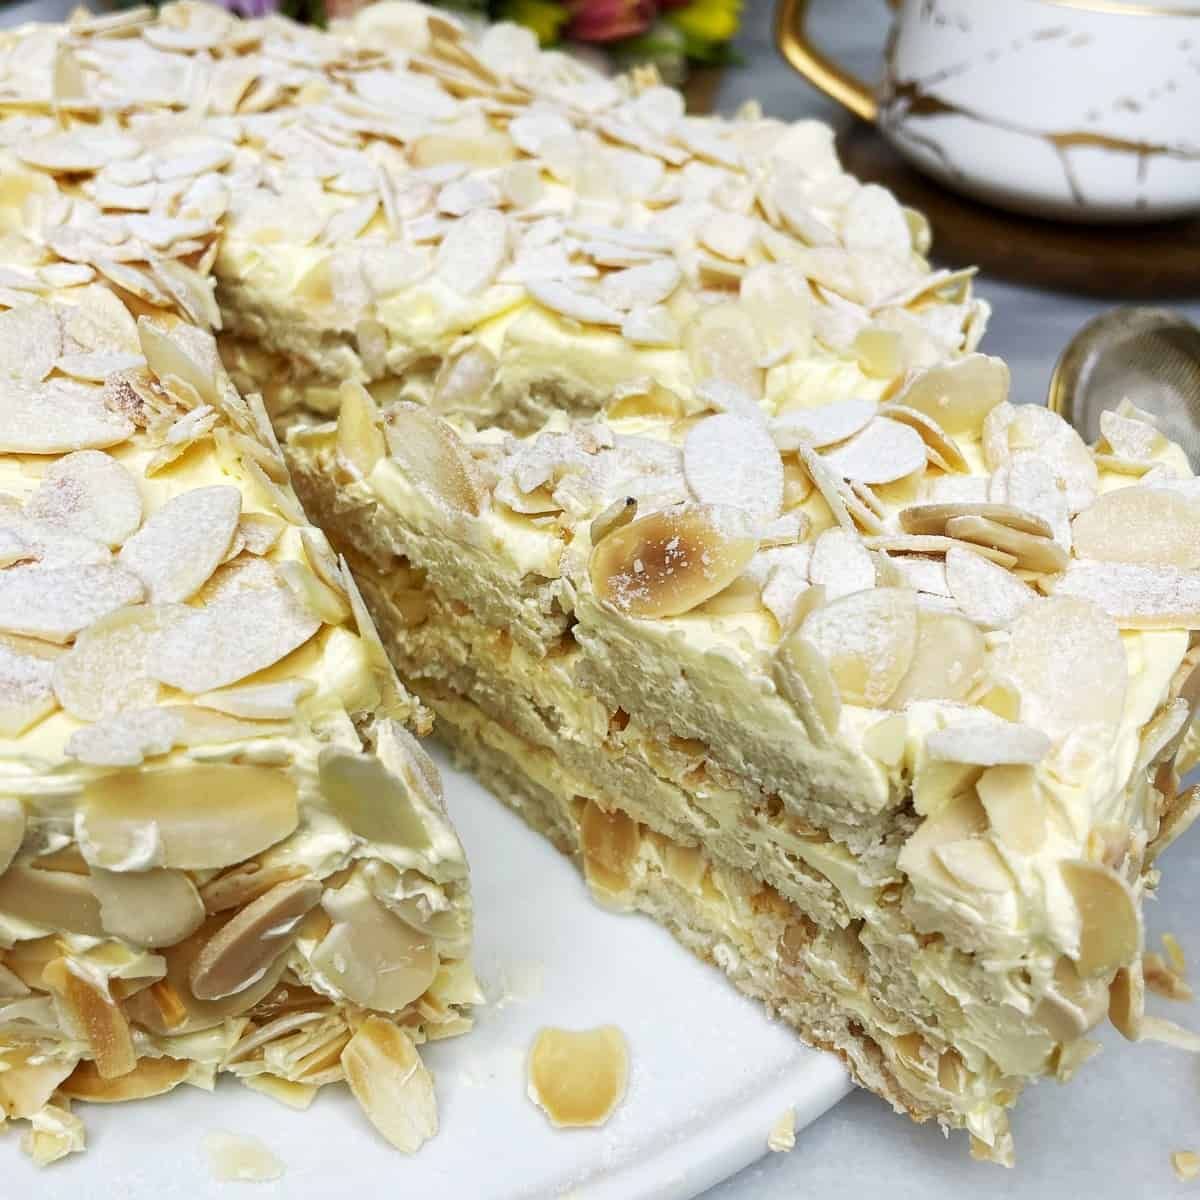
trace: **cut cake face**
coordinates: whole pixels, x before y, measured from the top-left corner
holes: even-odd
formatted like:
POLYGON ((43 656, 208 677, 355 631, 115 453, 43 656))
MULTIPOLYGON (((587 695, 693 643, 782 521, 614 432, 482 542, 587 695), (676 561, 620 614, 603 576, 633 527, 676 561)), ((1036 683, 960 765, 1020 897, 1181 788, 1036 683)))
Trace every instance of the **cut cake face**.
MULTIPOLYGON (((0 225, 33 234, 10 245, 0 302, 17 311, 42 290, 106 283, 137 311, 170 309, 219 334, 221 357, 244 392, 262 392, 306 508, 353 571, 397 669, 466 763, 582 868, 604 904, 647 911, 900 1110, 967 1130, 980 1157, 1011 1159, 1006 1110, 1029 1078, 1071 1075, 1107 1009, 1128 1037, 1141 1032, 1141 909, 1155 855, 1196 813, 1177 781, 1195 749, 1200 562, 1194 560, 1197 485, 1185 457, 1134 408, 1110 415, 1094 448, 1046 409, 1010 403, 1005 364, 977 351, 988 307, 971 296, 971 271, 931 270, 925 220, 840 169, 827 128, 742 112, 732 120, 691 117, 650 72, 612 80, 502 24, 476 36, 444 13, 388 2, 331 34, 189 4, 20 31, 2 40, 0 225)), ((71 734, 102 771, 179 752, 176 719, 108 713, 87 666, 141 640, 105 614, 129 570, 157 608, 212 606, 243 602, 212 581, 240 558, 286 557, 265 589, 280 612, 268 638, 285 638, 295 607, 337 630, 360 617, 353 588, 315 537, 274 541, 269 517, 299 523, 258 407, 255 452, 214 426, 210 344, 153 319, 120 344, 58 346, 42 326, 20 326, 9 432, 33 453, 29 418, 48 379, 62 398, 147 362, 182 409, 156 453, 169 471, 201 439, 284 507, 239 508, 209 480, 141 522, 105 460, 119 409, 61 398, 61 423, 89 439, 0 532, 0 555, 19 573, 33 550, 89 580, 44 612, 17 579, 0 607, 46 645, 83 640, 85 662, 61 685, 88 726, 71 734), (82 522, 63 512, 55 488, 104 499, 82 522), (46 507, 61 517, 54 541, 28 527, 46 507)), ((137 710, 166 707, 152 688, 169 685, 229 721, 269 721, 311 702, 291 676, 252 685, 224 679, 271 651, 201 612, 164 632, 153 675, 138 667, 115 693, 137 710)), ((382 1094, 356 1077, 397 1047, 394 1026, 368 1020, 341 1061, 359 1096, 382 1094)), ((14 669, 13 722, 45 703, 37 666, 14 669)), ((378 892, 379 869, 327 913, 332 930, 378 892)), ((441 1009, 454 1026, 468 976, 448 974, 441 1009)), ((343 796, 362 781, 348 765, 332 787, 343 796)), ((313 893, 293 884, 282 899, 303 908, 313 893)), ((222 987, 206 959, 197 986, 222 987)))
POLYGON ((159 1094, 185 1082, 210 1089, 219 1070, 300 1108, 325 1084, 348 1080, 374 1125, 409 1151, 437 1127, 431 1089, 395 1097, 382 1082, 402 1068, 424 1075, 414 1044, 466 1031, 478 992, 469 964, 471 912, 466 861, 444 810, 436 771, 408 729, 426 730, 429 714, 398 684, 348 571, 301 509, 260 400, 240 396, 221 367, 212 336, 180 321, 177 314, 122 300, 86 267, 73 269, 10 232, 6 248, 23 251, 21 301, 0 314, 0 532, 7 562, 0 572, 0 1011, 0 1105, 5 1116, 32 1122, 24 1146, 41 1163, 83 1147, 83 1129, 71 1101, 114 1102, 159 1094), (399 1114, 388 1099, 421 1109, 399 1114))

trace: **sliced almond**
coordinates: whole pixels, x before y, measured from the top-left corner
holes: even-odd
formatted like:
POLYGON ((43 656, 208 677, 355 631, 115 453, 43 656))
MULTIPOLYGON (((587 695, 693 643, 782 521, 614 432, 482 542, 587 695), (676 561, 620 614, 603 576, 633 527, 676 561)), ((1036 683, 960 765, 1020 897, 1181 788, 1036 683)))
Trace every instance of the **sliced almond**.
POLYGON ((16 796, 0 797, 0 877, 8 869, 22 844, 26 827, 26 819, 22 801, 16 796))
POLYGON ((125 543, 119 556, 120 563, 143 580, 150 601, 160 604, 185 600, 201 587, 225 557, 238 525, 241 509, 241 495, 237 488, 225 484, 181 492, 152 514, 140 531, 125 543))
POLYGON ((657 512, 609 533, 592 551, 588 570, 595 595, 629 616, 659 619, 688 612, 727 587, 744 569, 756 550, 756 542, 744 531, 744 520, 738 511, 708 506, 695 506, 657 512))
POLYGON ((735 303, 724 303, 705 307, 693 318, 685 333, 685 344, 694 381, 698 387, 709 381, 717 381, 739 389, 755 401, 763 393, 763 374, 758 364, 756 331, 749 314, 735 303))
POLYGON ((981 717, 962 720, 930 733, 926 739, 926 751, 931 759, 989 766, 1012 764, 1038 764, 1051 749, 1050 739, 1039 730, 1023 724, 981 717))
MULTIPOLYGON (((0 737, 15 738, 56 709, 56 698, 51 684, 57 655, 61 655, 59 648, 29 639, 8 638, 0 641, 0 737)), ((4 862, 4 854, 0 849, 0 862, 4 862)), ((4 845, 4 837, 0 834, 0 846, 4 845)))
POLYGON ((1111 616, 1120 628, 1143 629, 1200 629, 1200 571, 1185 571, 1174 567, 1132 563, 1072 561, 1065 573, 1053 583, 1054 596, 1071 597, 1091 603, 1111 616))
POLYGON ((971 354, 957 360, 921 371, 910 377, 896 398, 896 402, 931 417, 949 436, 978 436, 990 411, 1007 399, 1010 382, 1009 370, 1002 360, 979 354, 971 354))
POLYGON ((913 701, 937 699, 952 701, 963 701, 976 686, 983 671, 986 651, 983 636, 973 622, 957 614, 919 609, 917 616, 917 642, 909 668, 887 701, 890 706, 900 708, 913 701))
POLYGON ((115 1079, 127 1074, 135 1068, 137 1059, 129 1024, 124 1014, 111 995, 102 976, 97 977, 82 964, 70 958, 58 958, 48 964, 43 973, 44 982, 52 991, 71 1032, 86 1043, 99 1075, 105 1079, 115 1079))
POLYGON ((780 644, 777 651, 775 677, 784 693, 794 704, 814 743, 825 743, 835 735, 839 725, 841 710, 841 694, 829 663, 810 641, 797 631, 780 644))
POLYGON ((1081 860, 1061 862, 1060 871, 1065 885, 1075 901, 1080 921, 1080 941, 1075 963, 1083 977, 1104 976, 1136 960, 1142 950, 1142 923, 1135 897, 1123 879, 1112 869, 1097 863, 1081 860))
POLYGON ((977 792, 989 819, 990 826, 1005 845, 1022 854, 1035 855, 1045 843, 1047 832, 1047 802, 1040 789, 1034 767, 1024 764, 993 765, 983 772, 976 784, 977 792))
POLYGON ((1145 1010, 1145 985, 1141 962, 1137 959, 1118 969, 1109 987, 1109 1002, 1108 1013, 1111 1023, 1128 1041, 1140 1041, 1145 1010))
POLYGON ((97 563, 55 568, 32 567, 0 572, 0 630, 59 643, 65 642, 94 621, 119 608, 141 601, 145 588, 134 574, 115 564, 97 563))
POLYGON ((62 352, 63 336, 59 313, 50 304, 33 303, 13 308, 0 314, 0 352, 3 356, 4 372, 28 384, 37 384, 48 375, 62 352))
POLYGON ((296 783, 277 768, 244 764, 194 763, 173 767, 118 772, 91 779, 84 789, 78 818, 81 845, 90 864, 112 870, 128 869, 127 864, 150 854, 156 864, 190 870, 223 868, 250 858, 292 834, 298 822, 296 783))
POLYGON ((778 362, 793 352, 804 352, 810 347, 812 334, 811 291, 802 273, 784 265, 767 264, 754 267, 744 275, 740 283, 739 304, 749 316, 756 332, 761 365, 778 362))
POLYGON ((1005 503, 1038 516, 1050 526, 1055 540, 1067 550, 1071 550, 1072 538, 1068 500, 1062 481, 1052 466, 1036 454, 1026 451, 1019 451, 994 473, 989 483, 989 498, 995 502, 1005 503))
POLYGON ((436 259, 436 272, 439 279, 455 291, 466 296, 475 295, 491 284, 507 256, 508 226, 505 217, 492 209, 478 209, 453 223, 439 246, 436 259))
POLYGON ((0 912, 54 932, 66 932, 99 938, 104 936, 99 904, 88 877, 64 871, 44 870, 25 865, 12 865, 0 878, 0 912))
POLYGON ((290 589, 298 602, 323 622, 332 625, 340 625, 350 617, 350 607, 344 593, 329 586, 324 582, 307 565, 294 561, 286 561, 278 564, 279 575, 290 589))
POLYGON ((1191 569, 1200 567, 1200 496, 1192 497, 1172 490, 1149 487, 1128 487, 1109 492, 1097 498, 1092 505, 1077 515, 1072 524, 1076 552, 1082 558, 1108 562, 1135 563, 1191 569))
POLYGON ((765 523, 779 514, 783 499, 784 477, 779 452, 761 423, 730 413, 722 413, 703 419, 689 430, 683 446, 683 469, 691 494, 702 504, 722 505, 742 509, 755 524, 765 523))
POLYGON ((153 706, 145 708, 126 710, 75 730, 68 738, 63 753, 86 764, 98 766, 138 766, 147 758, 165 755, 179 741, 183 731, 183 724, 178 715, 165 708, 153 706))
POLYGON ((288 588, 279 582, 272 586, 235 591, 209 603, 163 631, 150 663, 151 674, 163 682, 193 695, 221 689, 273 664, 309 640, 321 626, 320 619, 298 603, 288 588))
POLYGON ((196 704, 216 711, 251 720, 287 720, 294 716, 300 702, 316 690, 316 684, 306 678, 275 683, 249 684, 206 693, 196 697, 196 704))
POLYGON ((302 866, 284 863, 267 866, 256 860, 236 865, 211 879, 199 892, 207 914, 213 914, 243 907, 261 896, 278 884, 300 878, 307 873, 302 866))
POLYGON ((944 534, 951 520, 962 517, 981 518, 1017 531, 1046 538, 1054 536, 1050 526, 1039 517, 1006 504, 940 503, 909 506, 900 512, 900 528, 912 534, 944 534))
POLYGON ((485 493, 473 460, 456 432, 446 421, 418 405, 403 403, 391 407, 386 415, 384 431, 391 457, 399 464, 424 493, 451 511, 478 516, 484 506, 485 493))
MULTIPOLYGON (((184 325, 177 325, 168 332, 143 315, 138 320, 137 330, 140 348, 151 370, 163 382, 176 379, 192 390, 203 403, 219 405, 219 398, 216 383, 219 360, 212 336, 203 331, 184 325)), ((113 280, 120 286, 126 286, 119 280, 113 280)))
POLYGON ((115 1079, 107 1079, 100 1074, 94 1062, 87 1060, 81 1061, 71 1074, 60 1086, 59 1091, 68 1098, 94 1103, 115 1103, 163 1095, 187 1080, 192 1067, 185 1059, 163 1058, 140 1058, 132 1071, 115 1079))
POLYGON ((256 512, 243 513, 238 522, 237 534, 241 537, 245 551, 258 557, 267 554, 278 541, 286 526, 285 522, 272 514, 256 512))
POLYGON ((978 545, 939 535, 897 534, 864 537, 864 543, 871 549, 895 553, 932 554, 949 554, 952 549, 966 549, 1004 568, 1014 567, 1017 561, 1014 555, 985 545, 978 545))
POLYGON ((813 547, 808 576, 811 583, 825 586, 827 600, 831 602, 849 594, 873 588, 876 582, 875 563, 859 537, 839 528, 832 528, 820 534, 813 547))
POLYGON ((974 516, 958 516, 950 519, 946 525, 946 532, 951 537, 1005 552, 1015 557, 1018 567, 1038 572, 1055 573, 1065 570, 1069 561, 1069 553, 1051 538, 1027 533, 982 517, 974 516))
POLYGON ((192 964, 189 975, 192 993, 200 1000, 219 1000, 240 992, 261 978, 266 969, 295 941, 301 919, 320 901, 323 889, 318 880, 309 878, 280 883, 246 906, 207 942, 192 964))
POLYGON ((432 1081, 408 1035, 396 1025, 371 1015, 362 1022, 341 1055, 341 1063, 349 1086, 364 1113, 388 1143, 405 1153, 414 1153, 423 1143, 436 1134, 438 1127, 436 1100, 432 1081))
POLYGON ((889 483, 906 477, 923 468, 927 460, 926 447, 920 436, 911 428, 885 417, 876 417, 866 428, 846 442, 826 452, 822 457, 830 469, 843 478, 869 484, 889 483))
POLYGON ((439 959, 433 936, 415 930, 376 898, 359 875, 343 886, 326 892, 322 905, 334 924, 309 957, 313 968, 320 972, 329 985, 355 1003, 383 1012, 399 1012, 425 992, 435 977, 439 959))
POLYGON ((358 382, 346 381, 341 384, 338 395, 339 403, 337 422, 337 450, 342 461, 350 465, 364 480, 387 452, 378 407, 369 392, 358 382))
POLYGON ((854 398, 810 408, 795 409, 782 413, 770 422, 770 432, 780 450, 794 450, 802 441, 813 448, 820 449, 846 440, 864 430, 876 415, 879 406, 875 400, 854 398))
POLYGON ((1026 452, 1042 458, 1055 472, 1062 486, 1069 511, 1076 513, 1088 507, 1095 499, 1098 487, 1098 472, 1092 454, 1075 429, 1056 413, 1039 405, 1016 405, 1007 416, 1007 422, 998 436, 993 432, 991 453, 999 455, 999 461, 990 462, 994 470, 1011 456, 1026 452))
POLYGON ((205 910, 195 887, 187 875, 180 871, 160 868, 146 871, 111 872, 95 866, 91 871, 92 887, 100 905, 102 923, 109 934, 140 946, 155 947, 172 945, 190 936, 204 922, 205 910))
POLYGON ((946 551, 945 563, 947 583, 951 594, 968 618, 985 629, 1001 629, 1011 624, 1027 606, 1037 598, 1037 594, 1026 584, 1007 570, 966 548, 952 547, 946 551))
POLYGON ((930 457, 942 470, 968 473, 971 467, 957 444, 931 416, 902 404, 893 402, 883 405, 880 410, 881 415, 909 426, 915 430, 925 443, 930 457))
POLYGON ((58 380, 32 386, 10 379, 6 384, 5 404, 0 411, 0 451, 12 453, 57 454, 91 448, 106 448, 120 443, 132 436, 134 425, 125 417, 106 408, 99 389, 58 380))
POLYGON ((142 518, 142 501, 139 487, 131 474, 108 454, 97 450, 83 450, 65 456, 49 465, 36 490, 26 503, 25 512, 30 518, 63 528, 113 547, 121 545, 139 526, 142 518))
POLYGON ((148 665, 157 638, 168 625, 188 612, 179 605, 137 605, 119 609, 97 620, 79 634, 70 650, 57 660, 53 669, 53 686, 59 702, 72 715, 82 720, 95 721, 128 708, 138 708, 154 704, 158 698, 159 684, 149 676, 148 665))
POLYGON ((206 1134, 203 1141, 212 1177, 219 1182, 268 1182, 280 1179, 284 1173, 284 1164, 259 1138, 222 1131, 213 1131, 206 1134))
POLYGON ((918 638, 918 624, 915 594, 907 589, 877 588, 849 595, 809 614, 801 626, 801 632, 827 662, 843 699, 851 703, 882 707, 895 691, 912 665, 918 638))
POLYGON ((555 1128, 595 1127, 606 1122, 625 1094, 628 1072, 628 1052, 624 1035, 615 1026, 604 1026, 593 1030, 577 1031, 548 1027, 540 1029, 528 1056, 528 1091, 530 1097, 545 1113, 555 1128))

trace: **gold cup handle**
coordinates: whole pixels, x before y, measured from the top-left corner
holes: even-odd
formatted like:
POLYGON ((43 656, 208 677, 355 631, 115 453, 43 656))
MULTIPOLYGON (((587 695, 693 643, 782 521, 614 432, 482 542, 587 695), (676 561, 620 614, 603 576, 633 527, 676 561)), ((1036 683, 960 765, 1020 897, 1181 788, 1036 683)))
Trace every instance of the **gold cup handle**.
POLYGON ((874 123, 878 114, 878 105, 872 89, 862 80, 821 53, 810 41, 806 27, 810 0, 778 0, 775 21, 775 36, 778 49, 787 62, 813 85, 863 120, 874 123))

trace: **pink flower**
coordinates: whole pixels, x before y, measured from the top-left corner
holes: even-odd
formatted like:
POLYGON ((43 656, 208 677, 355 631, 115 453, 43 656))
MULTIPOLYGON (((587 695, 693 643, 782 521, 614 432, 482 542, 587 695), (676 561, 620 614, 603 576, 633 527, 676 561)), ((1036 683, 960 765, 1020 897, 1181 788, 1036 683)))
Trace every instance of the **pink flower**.
POLYGON ((640 34, 651 25, 657 6, 655 0, 570 0, 570 19, 565 32, 568 38, 586 42, 610 42, 640 34))

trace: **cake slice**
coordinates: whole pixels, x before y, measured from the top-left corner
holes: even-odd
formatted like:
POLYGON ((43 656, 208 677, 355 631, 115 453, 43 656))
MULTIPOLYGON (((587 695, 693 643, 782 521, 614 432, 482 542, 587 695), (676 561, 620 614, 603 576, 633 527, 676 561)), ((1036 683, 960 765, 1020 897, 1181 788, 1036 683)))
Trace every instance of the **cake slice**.
POLYGON ((1155 856, 1194 817, 1199 797, 1178 795, 1181 747, 1200 693, 1200 568, 1195 539, 1200 493, 1183 454, 1134 409, 1107 417, 1108 441, 1092 450, 1053 412, 1009 403, 1003 364, 975 355, 913 375, 891 401, 817 404, 775 412, 726 387, 708 389, 729 407, 679 420, 629 412, 519 438, 455 425, 415 404, 375 408, 364 391, 345 390, 338 422, 292 430, 288 454, 306 508, 347 555, 399 672, 436 714, 438 732, 495 792, 579 864, 602 904, 650 913, 813 1044, 840 1053, 856 1079, 916 1118, 969 1129, 977 1156, 1011 1162, 1006 1110, 1030 1079, 1069 1076, 1096 1048, 1086 1033, 1108 1013, 1127 1037, 1142 1036, 1141 903, 1156 881, 1155 856))
POLYGON ((429 714, 397 681, 349 573, 302 511, 259 398, 241 398, 222 369, 212 337, 165 310, 121 300, 91 268, 62 262, 13 232, 7 237, 0 322, 0 1108, 2 1116, 31 1122, 23 1146, 41 1163, 83 1147, 83 1129, 71 1102, 106 1103, 157 1095, 185 1082, 211 1090, 218 1070, 301 1109, 322 1085, 346 1080, 383 1136, 411 1151, 438 1126, 431 1082, 414 1049, 421 1041, 464 1033, 479 992, 467 960, 472 930, 467 864, 443 806, 437 771, 409 730, 426 731, 429 714))

